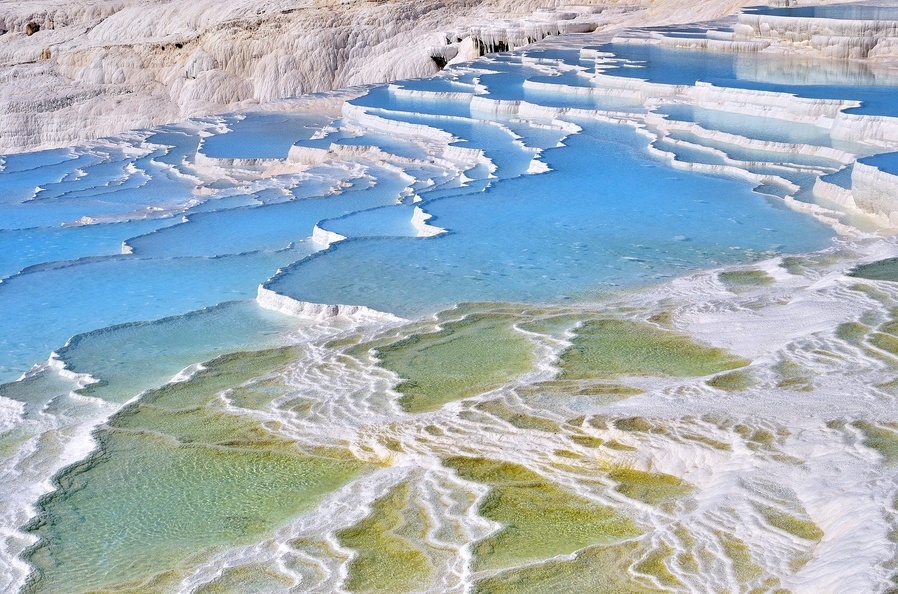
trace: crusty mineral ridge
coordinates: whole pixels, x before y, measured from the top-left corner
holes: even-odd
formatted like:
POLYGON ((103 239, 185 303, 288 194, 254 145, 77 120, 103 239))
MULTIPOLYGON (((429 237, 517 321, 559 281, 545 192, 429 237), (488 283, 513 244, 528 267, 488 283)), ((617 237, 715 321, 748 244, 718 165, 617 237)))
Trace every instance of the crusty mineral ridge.
POLYGON ((224 2, 205 0, 0 0, 0 152, 55 146, 198 115, 243 109, 279 99, 350 86, 432 74, 448 62, 470 59, 485 52, 512 49, 553 34, 590 31, 632 24, 680 22, 717 18, 733 12, 748 0, 706 0, 684 3, 679 0, 624 0, 614 3, 586 0, 582 6, 559 6, 552 0, 340 0, 235 0, 224 2))

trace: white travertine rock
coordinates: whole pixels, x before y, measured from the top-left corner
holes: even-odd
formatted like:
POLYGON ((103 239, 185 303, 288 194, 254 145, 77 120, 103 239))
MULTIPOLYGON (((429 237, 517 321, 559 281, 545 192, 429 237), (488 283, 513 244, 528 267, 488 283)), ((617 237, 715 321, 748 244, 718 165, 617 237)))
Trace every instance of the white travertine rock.
POLYGON ((277 293, 260 285, 258 289, 256 301, 263 308, 284 314, 306 319, 321 320, 340 316, 355 319, 369 319, 395 321, 400 321, 401 319, 391 314, 377 311, 364 306, 352 305, 324 304, 311 303, 298 301, 286 296, 277 293))
POLYGON ((864 143, 876 146, 891 147, 898 143, 898 117, 839 113, 832 124, 831 135, 834 139, 847 140, 855 140, 862 139, 864 143))
POLYGON ((885 18, 874 20, 794 17, 778 15, 740 14, 734 29, 734 39, 755 41, 768 40, 782 47, 786 46, 810 56, 844 60, 870 59, 875 62, 893 59, 898 55, 898 22, 885 7, 880 14, 885 18))
POLYGON ((322 228, 316 224, 313 229, 313 232, 311 238, 312 242, 319 244, 325 247, 330 247, 330 245, 346 239, 346 236, 322 228))
POLYGON ((813 195, 817 198, 833 203, 849 210, 855 211, 859 210, 857 205, 850 190, 842 187, 836 184, 830 183, 818 177, 813 188, 813 195))
MULTIPOLYGON (((201 0, 187 4, 170 0, 121 0, 93 2, 89 7, 59 0, 39 0, 29 3, 0 1, 0 51, 0 152, 56 146, 194 116, 247 109, 294 109, 281 100, 298 96, 343 118, 345 125, 418 138, 444 166, 461 171, 480 163, 493 172, 495 166, 482 152, 452 145, 453 136, 436 127, 399 121, 342 100, 360 90, 324 97, 330 89, 430 75, 446 65, 472 59, 489 52, 515 49, 553 35, 601 30, 603 38, 621 42, 743 54, 774 53, 780 60, 735 60, 739 79, 822 85, 851 79, 859 85, 884 84, 896 76, 890 67, 898 53, 898 22, 739 15, 732 32, 712 31, 703 39, 619 28, 720 18, 737 10, 751 0, 700 0, 685 6, 676 0, 620 0, 616 3, 563 5, 561 0, 489 0, 472 7, 463 0, 449 0, 435 7, 408 0, 373 3, 364 1, 240 0, 224 4, 201 0), (28 36, 23 29, 32 21, 39 27, 28 36)), ((898 118, 844 113, 858 102, 802 98, 780 93, 723 87, 701 82, 691 85, 670 85, 602 74, 605 55, 595 49, 581 49, 581 59, 596 61, 597 73, 586 75, 591 85, 558 84, 546 79, 524 81, 524 88, 545 93, 591 96, 650 108, 642 117, 626 111, 546 107, 522 100, 497 100, 477 81, 458 92, 426 92, 395 85, 388 90, 397 96, 468 101, 473 113, 544 119, 572 116, 636 126, 654 142, 676 129, 707 141, 766 151, 815 156, 849 164, 856 156, 832 147, 767 142, 666 119, 651 111, 655 103, 684 103, 721 113, 764 117, 813 126, 837 140, 883 148, 898 145, 898 118)), ((398 159, 372 147, 334 144, 326 148, 293 147, 286 161, 222 161, 197 153, 197 166, 215 170, 263 166, 268 174, 302 171, 309 166, 347 156, 373 160, 398 159)), ((850 193, 821 181, 814 193, 827 201, 888 217, 891 178, 860 168, 850 193)), ((746 173, 743 162, 728 158, 728 149, 709 148, 723 164, 672 162, 675 167, 740 176, 759 184, 777 184, 793 192, 792 184, 779 176, 746 173)), ((542 172, 548 167, 536 155, 527 171, 542 172)), ((539 59, 530 57, 527 65, 539 70, 539 59)), ((704 148, 672 141, 688 151, 704 148)), ((661 159, 673 156, 652 146, 661 159)))
POLYGON ((458 43, 456 56, 451 59, 448 63, 453 64, 465 62, 475 59, 480 55, 478 46, 474 38, 469 36, 458 43))
MULTIPOLYGON (((0 29, 10 31, 0 36, 0 152, 69 144, 75 141, 199 115, 235 110, 280 99, 344 87, 433 74, 460 52, 441 31, 454 27, 461 38, 470 39, 476 24, 494 22, 482 41, 464 43, 479 50, 497 45, 516 46, 521 35, 531 41, 561 30, 551 21, 543 24, 545 30, 531 30, 512 20, 501 24, 495 17, 514 19, 525 16, 542 3, 535 1, 493 0, 473 8, 461 0, 451 0, 438 7, 410 0, 376 3, 359 0, 338 3, 278 0, 241 0, 225 3, 203 0, 187 3, 174 0, 126 0, 88 1, 39 0, 32 2, 0 2, 0 29), (40 30, 27 37, 23 30, 28 22, 39 24, 40 30)), ((611 16, 585 11, 565 20, 589 31, 611 16)))
POLYGON ((601 30, 630 25, 687 22, 729 15, 750 0, 699 0, 686 6, 677 0, 579 0, 576 6, 561 6, 560 0, 490 0, 473 4, 464 0, 448 0, 437 5, 409 0, 374 2, 363 0, 237 0, 230 2, 163 0, 33 0, 28 2, 0 0, 0 41, 0 152, 61 146, 88 139, 190 117, 253 108, 281 99, 339 88, 432 74, 445 64, 473 59, 486 52, 517 48, 551 35, 601 30), (24 31, 30 21, 40 29, 28 37, 24 31))
POLYGON ((432 218, 432 215, 426 212, 416 205, 413 211, 413 215, 411 221, 412 226, 416 231, 418 237, 432 237, 446 232, 446 229, 434 225, 430 225, 427 221, 432 218))
POLYGON ((755 14, 743 14, 738 17, 739 27, 736 31, 737 37, 760 37, 785 40, 791 42, 807 42, 817 35, 861 38, 884 37, 898 37, 898 21, 886 20, 860 20, 821 18, 797 18, 789 16, 760 15, 755 14))
POLYGON ((886 220, 888 225, 892 227, 898 227, 898 176, 862 162, 856 162, 853 167, 851 178, 852 184, 851 193, 858 208, 886 220))

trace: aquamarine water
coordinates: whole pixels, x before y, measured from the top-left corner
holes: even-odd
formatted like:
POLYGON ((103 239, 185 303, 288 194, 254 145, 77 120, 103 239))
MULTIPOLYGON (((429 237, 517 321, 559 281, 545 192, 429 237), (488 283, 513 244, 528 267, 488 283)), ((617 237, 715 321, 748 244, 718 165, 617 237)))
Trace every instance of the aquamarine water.
POLYGON ((434 239, 350 240, 289 268, 266 285, 303 302, 359 304, 404 316, 419 316, 465 301, 527 301, 534 302, 583 301, 619 287, 644 285, 672 277, 705 264, 718 265, 755 259, 779 252, 801 252, 825 246, 832 232, 763 198, 740 182, 667 170, 657 172, 664 182, 659 186, 657 177, 646 177, 643 172, 656 166, 643 152, 644 141, 627 128, 584 124, 585 130, 565 141, 566 146, 543 154, 553 172, 496 183, 484 193, 425 202, 422 207, 434 217, 428 222, 451 231, 434 239), (602 160, 603 168, 584 167, 583 164, 602 160))
POLYGON ((888 153, 882 153, 860 159, 862 163, 873 166, 888 173, 894 174, 898 174, 898 153, 890 152, 888 153))
POLYGON ((373 209, 323 221, 321 227, 327 231, 331 231, 348 238, 370 237, 374 236, 397 237, 418 237, 418 231, 412 223, 415 205, 407 204, 373 209))
POLYGON ((52 351, 64 345, 70 336, 111 325, 181 314, 226 301, 254 298, 259 283, 282 267, 294 262, 309 252, 304 246, 271 252, 258 252, 214 258, 195 257, 177 258, 106 257, 71 263, 57 264, 35 269, 6 280, 0 286, 0 305, 5 314, 0 321, 0 350, 3 354, 0 376, 7 381, 13 380, 33 365, 46 359, 52 351))
POLYGON ((290 148, 297 140, 309 138, 324 125, 328 122, 328 118, 317 115, 309 115, 285 113, 273 113, 271 114, 257 114, 248 118, 233 116, 225 118, 223 124, 230 130, 223 134, 218 134, 204 139, 202 143, 202 154, 212 158, 235 158, 250 159, 267 158, 282 159, 286 157, 290 148))
POLYGON ((260 308, 254 301, 232 301, 179 316, 107 327, 91 332, 74 336, 57 354, 68 369, 76 373, 89 373, 96 382, 87 386, 82 392, 111 401, 126 400, 143 391, 163 384, 182 370, 200 361, 206 361, 227 353, 287 345, 285 335, 302 324, 296 319, 260 308))
POLYGON ((5 156, 0 178, 3 182, 3 189, 0 200, 4 204, 19 203, 30 198, 35 194, 36 188, 59 182, 67 177, 76 177, 79 168, 98 161, 97 157, 86 154, 77 155, 68 150, 56 150, 27 154, 5 156))
POLYGON ((57 227, 36 227, 28 229, 4 230, 0 231, 0 278, 7 277, 31 266, 47 262, 76 260, 87 257, 116 255, 122 253, 122 244, 127 238, 157 230, 176 223, 171 219, 150 219, 100 225, 77 226, 69 229, 57 227))
POLYGON ((843 168, 836 172, 822 177, 821 179, 827 182, 832 183, 840 187, 847 189, 851 189, 851 177, 853 166, 850 166, 843 168))
POLYGON ((814 99, 835 99, 861 101, 861 107, 847 109, 847 113, 893 116, 898 115, 893 92, 896 81, 892 76, 874 74, 866 63, 839 62, 834 72, 816 61, 792 57, 784 59, 774 55, 759 53, 735 53, 723 52, 715 55, 715 59, 708 59, 708 54, 698 50, 661 47, 652 45, 612 43, 598 47, 599 51, 610 52, 623 62, 604 68, 606 74, 629 78, 638 78, 658 83, 677 85, 693 85, 699 81, 722 87, 795 94, 800 97, 814 99))
POLYGON ((898 9, 884 2, 874 3, 840 4, 828 6, 807 6, 783 8, 758 6, 746 8, 744 12, 751 14, 804 18, 821 18, 851 20, 898 20, 898 9))
MULTIPOLYGON (((266 204, 250 207, 224 209, 213 212, 186 215, 189 221, 128 241, 135 254, 167 257, 200 256, 210 257, 264 250, 282 250, 299 243, 311 236, 316 223, 324 219, 336 217, 355 211, 396 203, 407 183, 392 171, 377 171, 377 183, 370 187, 344 191, 340 196, 328 197, 316 196, 304 197, 273 204, 266 204)), ((315 247, 308 247, 306 254, 313 252, 315 247)), ((301 183, 298 190, 305 189, 301 183)))
POLYGON ((833 139, 827 132, 811 124, 800 122, 789 122, 773 126, 768 119, 758 116, 727 112, 696 106, 674 104, 662 106, 657 110, 672 120, 697 123, 704 128, 764 141, 806 144, 818 146, 830 146, 838 148, 847 144, 837 139, 833 139))
MULTIPOLYGON (((422 148, 415 144, 407 141, 399 137, 371 132, 362 136, 342 138, 336 141, 339 145, 358 146, 370 146, 377 147, 390 154, 411 159, 419 159, 426 158, 427 154, 422 148)), ((298 143, 307 145, 312 143, 298 143)))
MULTIPOLYGON (((489 92, 488 98, 515 101, 523 101, 555 108, 600 109, 628 111, 640 111, 644 109, 640 102, 623 97, 582 94, 571 94, 557 93, 535 85, 520 86, 521 71, 484 75, 480 81, 486 86, 489 92)), ((592 87, 590 83, 575 73, 564 73, 556 77, 534 76, 527 79, 535 83, 547 83, 566 85, 586 91, 592 87)))
POLYGON ((352 102, 357 105, 393 110, 401 110, 423 115, 433 115, 466 116, 470 114, 469 98, 462 98, 450 97, 439 99, 427 97, 405 96, 398 96, 390 91, 388 87, 384 86, 375 88, 361 97, 352 102))

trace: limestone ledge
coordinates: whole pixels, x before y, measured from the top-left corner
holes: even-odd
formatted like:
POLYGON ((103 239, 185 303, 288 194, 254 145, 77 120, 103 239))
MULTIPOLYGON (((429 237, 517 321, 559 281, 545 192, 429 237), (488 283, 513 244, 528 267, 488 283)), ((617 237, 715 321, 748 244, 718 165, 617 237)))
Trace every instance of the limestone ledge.
POLYGON ((898 227, 898 176, 859 161, 854 164, 851 179, 851 193, 858 208, 865 212, 872 214, 892 228, 898 227))
POLYGON ((359 321, 366 320, 378 321, 399 322, 401 318, 360 305, 320 304, 299 301, 277 293, 260 285, 258 289, 256 300, 260 307, 287 315, 310 320, 322 321, 330 318, 343 317, 359 321))
POLYGON ((292 0, 251 0, 224 4, 207 0, 185 3, 175 0, 113 0, 87 1, 39 0, 0 4, 0 151, 16 151, 57 146, 196 116, 250 109, 278 100, 340 88, 432 75, 452 60, 469 60, 489 52, 516 49, 550 35, 585 32, 621 24, 642 9, 640 0, 580 0, 580 6, 564 8, 546 0, 490 0, 472 5, 464 0, 451 0, 435 5, 407 0, 385 3, 350 0, 346 2, 296 2, 292 0), (28 23, 38 24, 38 31, 24 32, 28 23))

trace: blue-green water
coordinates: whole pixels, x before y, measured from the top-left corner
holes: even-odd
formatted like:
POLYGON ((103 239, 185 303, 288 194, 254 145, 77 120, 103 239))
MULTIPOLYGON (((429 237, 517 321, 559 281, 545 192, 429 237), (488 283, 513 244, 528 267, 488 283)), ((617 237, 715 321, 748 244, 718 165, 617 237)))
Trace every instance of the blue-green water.
POLYGON ((357 304, 412 317, 433 312, 463 301, 529 301, 533 302, 584 301, 622 287, 648 285, 702 266, 748 261, 783 251, 803 252, 825 246, 831 231, 754 193, 744 183, 702 175, 659 169, 644 153, 644 141, 627 128, 583 123, 585 131, 565 141, 566 147, 546 151, 544 158, 553 170, 546 174, 500 181, 482 193, 424 202, 422 207, 435 216, 428 223, 449 229, 449 234, 430 239, 360 239, 338 244, 327 251, 295 264, 266 284, 269 288, 302 301, 357 304))
POLYGON ((893 91, 896 81, 890 77, 877 76, 866 63, 839 62, 836 74, 818 78, 814 74, 829 72, 815 61, 793 57, 782 57, 761 53, 716 53, 711 60, 708 53, 697 50, 662 47, 650 45, 611 43, 598 48, 630 63, 630 67, 614 64, 605 71, 609 75, 645 79, 652 82, 676 85, 692 85, 699 81, 723 87, 796 94, 800 97, 814 99, 832 99, 860 101, 863 105, 846 111, 859 114, 894 116, 898 115, 898 108, 895 104, 893 91))

